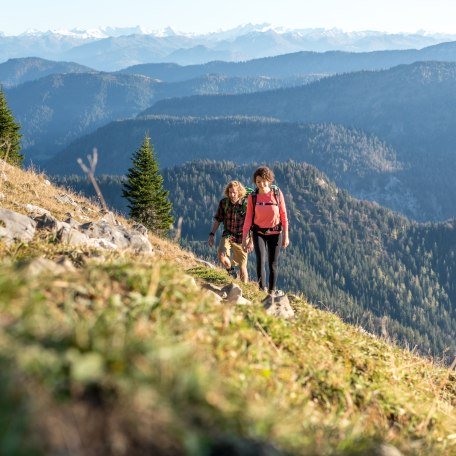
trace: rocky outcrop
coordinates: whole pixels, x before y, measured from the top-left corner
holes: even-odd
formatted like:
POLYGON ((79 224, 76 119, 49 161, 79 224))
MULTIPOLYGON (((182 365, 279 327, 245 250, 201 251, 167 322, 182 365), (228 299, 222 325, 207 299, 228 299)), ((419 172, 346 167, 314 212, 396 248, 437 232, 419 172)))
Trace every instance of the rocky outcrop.
POLYGON ((36 222, 29 217, 4 208, 0 208, 0 239, 4 241, 8 245, 16 241, 24 242, 28 242, 32 240, 36 231, 36 222))
POLYGON ((206 283, 201 286, 209 291, 209 293, 214 296, 217 301, 222 302, 227 304, 242 305, 249 305, 253 303, 242 296, 242 290, 238 285, 233 283, 229 284, 222 288, 209 283, 206 283))
POLYGON ((264 308, 267 314, 280 318, 287 319, 294 317, 294 311, 290 304, 289 300, 286 294, 276 294, 268 295, 262 302, 264 308))
POLYGON ((32 205, 24 205, 25 209, 31 215, 27 216, 10 210, 0 208, 0 239, 9 244, 15 241, 28 242, 32 240, 37 230, 46 230, 56 233, 56 241, 75 246, 85 246, 97 249, 131 251, 144 254, 153 254, 153 248, 147 236, 147 229, 138 223, 131 230, 119 223, 114 214, 110 213, 105 214, 101 220, 80 224, 71 218, 64 222, 57 220, 48 210, 32 205))

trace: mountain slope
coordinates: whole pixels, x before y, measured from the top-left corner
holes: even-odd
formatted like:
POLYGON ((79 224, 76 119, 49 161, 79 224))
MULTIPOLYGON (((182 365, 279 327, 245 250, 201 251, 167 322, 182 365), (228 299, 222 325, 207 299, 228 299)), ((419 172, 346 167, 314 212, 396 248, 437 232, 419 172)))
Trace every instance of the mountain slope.
POLYGON ((25 82, 41 78, 51 74, 62 73, 86 73, 92 71, 90 68, 71 62, 56 62, 34 57, 11 59, 0 64, 0 84, 5 88, 16 86, 25 82))
MULTIPOLYGON (((189 273, 201 280, 224 284, 229 278, 222 272, 199 267, 184 271, 193 261, 173 244, 150 236, 157 253, 151 257, 89 251, 75 247, 57 247, 53 234, 43 231, 33 243, 6 247, 0 240, 0 355, 2 386, 0 394, 0 418, 10 425, 7 433, 0 434, 0 447, 6 454, 59 453, 184 455, 189 454, 366 455, 390 451, 393 444, 406 455, 431 454, 449 456, 454 448, 454 373, 342 323, 336 316, 317 310, 295 296, 293 305, 297 313, 295 320, 287 322, 267 316, 258 301, 262 296, 248 285, 243 292, 256 303, 251 306, 223 307, 191 280, 189 273), (50 271, 32 274, 28 268, 37 255, 53 259, 62 255, 75 266, 64 272, 50 271)), ((47 185, 43 176, 4 167, 8 184, 3 183, 4 207, 25 212, 22 202, 44 206, 56 216, 70 211, 77 220, 81 215, 70 203, 56 202, 52 195, 63 191, 47 185)), ((97 210, 90 202, 73 195, 78 204, 97 210)))
POLYGON ((420 50, 413 49, 400 51, 352 52, 333 51, 321 52, 311 52, 305 51, 285 54, 272 57, 257 58, 240 62, 228 62, 214 61, 204 64, 183 66, 171 63, 149 63, 137 65, 120 70, 121 73, 140 74, 170 82, 193 78, 212 73, 233 76, 264 76, 278 78, 286 78, 311 74, 327 75, 365 70, 384 70, 402 64, 411 64, 418 61, 439 61, 456 62, 456 42, 450 42, 427 47, 420 50))

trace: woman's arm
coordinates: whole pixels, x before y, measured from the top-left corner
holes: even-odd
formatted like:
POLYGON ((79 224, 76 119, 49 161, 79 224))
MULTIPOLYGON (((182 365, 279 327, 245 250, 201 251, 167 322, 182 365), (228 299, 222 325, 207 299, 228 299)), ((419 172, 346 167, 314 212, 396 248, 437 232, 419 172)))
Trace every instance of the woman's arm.
POLYGON ((243 248, 245 251, 249 251, 250 247, 250 243, 248 241, 248 236, 252 225, 253 207, 252 199, 252 195, 248 196, 246 213, 244 221, 243 229, 242 244, 243 248))
POLYGON ((289 238, 288 219, 285 201, 282 191, 279 188, 280 195, 280 199, 279 210, 283 233, 282 240, 282 247, 285 248, 289 245, 289 238))

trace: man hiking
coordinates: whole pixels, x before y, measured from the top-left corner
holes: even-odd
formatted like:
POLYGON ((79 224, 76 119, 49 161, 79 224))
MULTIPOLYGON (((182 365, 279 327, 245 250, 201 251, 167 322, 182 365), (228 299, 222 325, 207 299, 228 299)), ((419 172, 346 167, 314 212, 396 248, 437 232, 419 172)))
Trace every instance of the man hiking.
POLYGON ((220 200, 218 208, 214 218, 214 222, 209 236, 208 243, 210 247, 214 247, 214 242, 215 234, 220 224, 223 222, 224 228, 218 248, 218 258, 231 276, 237 278, 237 273, 234 266, 238 266, 240 271, 240 279, 243 283, 248 281, 247 264, 248 253, 242 248, 242 233, 246 211, 247 204, 245 187, 239 182, 234 180, 229 182, 225 188, 224 193, 225 197, 220 200))

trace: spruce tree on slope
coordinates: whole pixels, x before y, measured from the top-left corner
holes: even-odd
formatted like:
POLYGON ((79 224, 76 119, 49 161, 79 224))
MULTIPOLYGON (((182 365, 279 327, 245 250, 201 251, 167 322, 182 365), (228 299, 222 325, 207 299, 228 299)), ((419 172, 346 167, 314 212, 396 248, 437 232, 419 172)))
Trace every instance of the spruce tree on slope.
POLYGON ((160 173, 158 164, 153 147, 150 143, 150 139, 146 134, 143 144, 134 154, 132 160, 133 166, 128 170, 127 179, 123 186, 123 195, 129 202, 130 216, 132 219, 141 223, 149 229, 159 234, 165 235, 173 221, 171 214, 172 210, 172 205, 168 198, 169 192, 164 189, 163 184, 163 179, 160 173))
POLYGON ((12 113, 7 104, 6 99, 0 86, 0 158, 5 160, 12 165, 22 166, 23 156, 19 153, 21 148, 20 143, 21 134, 19 133, 20 127, 16 122, 12 113))

